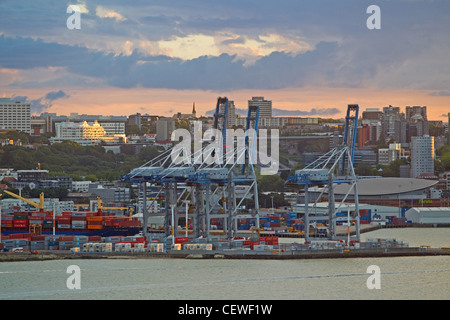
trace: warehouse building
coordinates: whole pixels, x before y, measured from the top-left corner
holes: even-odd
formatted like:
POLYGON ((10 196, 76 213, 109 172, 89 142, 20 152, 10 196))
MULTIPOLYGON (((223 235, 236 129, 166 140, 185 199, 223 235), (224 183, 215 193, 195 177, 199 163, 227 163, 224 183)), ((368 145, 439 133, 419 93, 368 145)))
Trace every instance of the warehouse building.
POLYGON ((412 208, 406 211, 406 218, 413 223, 428 224, 450 224, 450 207, 421 207, 417 208, 412 208))

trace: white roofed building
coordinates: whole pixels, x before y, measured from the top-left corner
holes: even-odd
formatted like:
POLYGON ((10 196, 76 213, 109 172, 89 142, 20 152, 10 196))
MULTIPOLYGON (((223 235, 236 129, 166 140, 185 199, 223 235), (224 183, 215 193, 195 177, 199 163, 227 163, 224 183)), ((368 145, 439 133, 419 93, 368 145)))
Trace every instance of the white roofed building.
POLYGON ((414 223, 427 224, 450 224, 450 207, 415 207, 417 208, 412 208, 406 211, 406 218, 414 223))

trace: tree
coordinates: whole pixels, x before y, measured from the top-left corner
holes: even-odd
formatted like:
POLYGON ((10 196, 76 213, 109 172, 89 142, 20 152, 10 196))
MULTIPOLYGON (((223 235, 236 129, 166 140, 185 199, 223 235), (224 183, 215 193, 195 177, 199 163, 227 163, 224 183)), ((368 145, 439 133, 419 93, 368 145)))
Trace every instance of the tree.
POLYGON ((280 177, 277 175, 262 175, 258 182, 258 190, 262 192, 273 191, 277 192, 282 192, 284 189, 284 180, 280 177))
POLYGON ((363 162, 360 162, 355 168, 355 173, 359 176, 369 176, 373 175, 373 169, 371 165, 367 163, 363 162))

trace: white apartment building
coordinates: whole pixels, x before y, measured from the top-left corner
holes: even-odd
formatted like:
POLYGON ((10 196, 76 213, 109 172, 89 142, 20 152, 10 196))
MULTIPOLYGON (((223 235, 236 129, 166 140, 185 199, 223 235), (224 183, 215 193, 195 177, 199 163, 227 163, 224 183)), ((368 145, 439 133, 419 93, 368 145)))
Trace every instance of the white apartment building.
POLYGON ((17 101, 7 98, 0 98, 0 129, 16 129, 14 130, 25 132, 31 134, 31 104, 26 102, 21 101, 17 101))
POLYGON ((411 144, 411 160, 412 178, 416 178, 424 173, 434 173, 434 162, 435 158, 434 147, 434 137, 426 135, 427 136, 420 136, 412 137, 411 144))
POLYGON ((85 193, 89 192, 89 185, 93 182, 89 181, 72 181, 72 190, 80 192, 85 193))
POLYGON ((79 123, 69 122, 65 122, 55 123, 55 137, 50 138, 50 142, 54 143, 66 141, 73 141, 78 143, 81 145, 94 145, 98 144, 102 141, 107 142, 120 142, 120 138, 124 142, 126 139, 125 135, 116 135, 118 134, 112 136, 107 134, 105 129, 96 121, 91 125, 85 121, 81 124, 79 123))

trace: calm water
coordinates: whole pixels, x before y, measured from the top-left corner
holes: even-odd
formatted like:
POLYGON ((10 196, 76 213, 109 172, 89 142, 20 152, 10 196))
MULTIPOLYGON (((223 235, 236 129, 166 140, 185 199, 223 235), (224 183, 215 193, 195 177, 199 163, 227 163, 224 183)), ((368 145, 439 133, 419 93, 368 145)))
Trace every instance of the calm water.
MULTIPOLYGON (((316 299, 450 299, 450 256, 443 257, 416 257, 304 260, 273 261, 265 260, 187 260, 183 259, 103 260, 69 260, 34 262, 18 262, 0 263, 0 299, 116 299, 131 300, 142 299, 203 300, 215 299, 222 300, 252 300, 267 299, 271 300, 316 299), (69 276, 66 272, 69 265, 78 265, 81 270, 81 290, 69 290, 65 284, 69 276), (366 269, 371 265, 378 265, 381 271, 381 289, 368 290, 366 283, 369 276, 366 269)), ((365 237, 388 237, 409 242, 410 246, 421 245, 430 245, 434 247, 450 247, 450 229, 385 229, 362 235, 365 237)))

